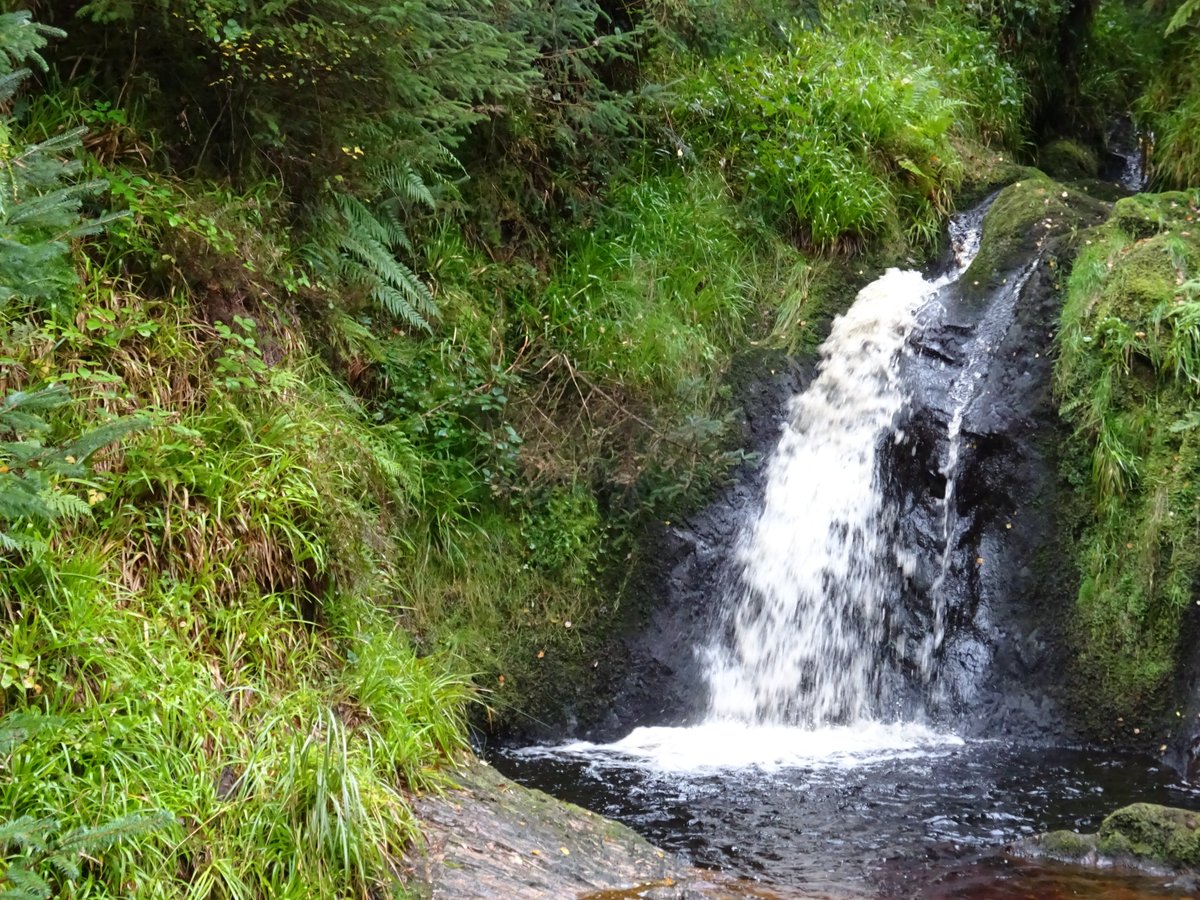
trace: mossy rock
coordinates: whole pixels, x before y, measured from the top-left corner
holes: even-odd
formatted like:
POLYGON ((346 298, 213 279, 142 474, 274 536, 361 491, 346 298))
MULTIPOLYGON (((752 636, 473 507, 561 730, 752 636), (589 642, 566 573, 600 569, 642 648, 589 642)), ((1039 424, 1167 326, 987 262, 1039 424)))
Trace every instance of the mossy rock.
POLYGON ((1055 181, 1036 169, 1025 169, 1023 177, 1000 192, 985 216, 980 251, 960 282, 969 296, 985 294, 1010 276, 1022 261, 1033 251, 1046 243, 1103 221, 1108 215, 1109 207, 1086 194, 1055 181))
POLYGON ((1068 140, 1056 140, 1041 148, 1038 158, 1039 168, 1051 177, 1064 180, 1095 178, 1099 172, 1099 161, 1094 151, 1074 141, 1068 140))
POLYGON ((1105 819, 1099 830, 1098 850, 1105 857, 1129 856, 1143 863, 1163 865, 1172 869, 1200 870, 1200 814, 1188 810, 1145 803, 1138 803, 1117 810, 1105 819))
POLYGON ((1200 871, 1200 814, 1192 811, 1146 803, 1138 803, 1117 810, 1105 819, 1096 834, 1080 834, 1069 831, 1055 831, 1019 841, 1007 848, 1012 855, 1024 858, 1048 859, 1067 863, 1105 868, 1117 867, 1158 872, 1200 871))
POLYGON ((954 196, 957 209, 966 209, 972 207, 994 191, 1028 176, 1032 170, 1015 162, 1010 155, 968 139, 954 138, 952 143, 962 161, 964 172, 964 181, 954 196))
POLYGON ((1119 200, 1113 208, 1113 220, 1122 231, 1138 240, 1175 229, 1186 229, 1195 219, 1195 196, 1181 191, 1173 191, 1155 194, 1139 194, 1119 200))
POLYGON ((1061 830, 1033 836, 1018 842, 1009 848, 1009 852, 1020 857, 1046 859, 1083 865, 1097 862, 1099 838, 1096 834, 1081 834, 1071 831, 1061 830))
POLYGON ((1078 235, 1081 252, 1072 264, 1060 326, 1055 381, 1065 421, 1074 428, 1064 465, 1064 478, 1077 489, 1080 587, 1074 612, 1075 675, 1080 716, 1094 733, 1137 744, 1155 730, 1154 723, 1167 713, 1167 691, 1180 659, 1184 611, 1192 606, 1200 573, 1200 546, 1194 525, 1200 508, 1200 422, 1196 418, 1197 393, 1193 375, 1200 367, 1191 330, 1199 299, 1189 286, 1200 272, 1200 197, 1176 192, 1138 195, 1117 202, 1107 223, 1078 235))

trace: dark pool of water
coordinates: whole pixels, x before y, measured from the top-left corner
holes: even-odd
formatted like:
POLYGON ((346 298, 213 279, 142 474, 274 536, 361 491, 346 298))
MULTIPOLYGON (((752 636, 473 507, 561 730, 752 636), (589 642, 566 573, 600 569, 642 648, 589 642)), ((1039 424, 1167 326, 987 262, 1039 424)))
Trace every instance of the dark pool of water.
POLYGON ((764 771, 755 768, 678 773, 658 771, 600 754, 535 754, 498 752, 492 759, 497 768, 514 779, 630 825, 653 842, 700 864, 775 885, 816 893, 917 897, 1044 898, 1085 896, 1115 898, 1200 896, 1194 884, 1013 860, 1003 854, 1004 845, 1023 836, 1054 829, 1094 830, 1107 813, 1130 802, 1147 801, 1200 809, 1200 794, 1150 758, 1117 756, 1095 749, 1035 748, 982 741, 916 758, 885 760, 853 767, 815 766, 764 771))

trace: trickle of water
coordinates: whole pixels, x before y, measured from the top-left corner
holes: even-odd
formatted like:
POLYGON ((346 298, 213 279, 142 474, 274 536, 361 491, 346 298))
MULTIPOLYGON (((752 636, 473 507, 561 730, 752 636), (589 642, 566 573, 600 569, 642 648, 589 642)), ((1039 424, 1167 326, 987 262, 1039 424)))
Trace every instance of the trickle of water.
POLYGON ((976 328, 974 336, 966 348, 964 368, 950 386, 949 397, 952 412, 947 431, 947 451, 939 470, 946 481, 942 501, 941 537, 943 546, 940 571, 931 588, 932 628, 926 635, 917 655, 917 664, 920 675, 927 683, 933 674, 935 654, 944 640, 947 602, 944 586, 950 572, 952 553, 957 542, 955 502, 963 440, 962 427, 965 415, 977 392, 977 385, 1013 318, 1016 301, 1036 266, 1036 258, 1002 289, 976 328))
POLYGON ((818 378, 790 404, 790 421, 769 464, 763 511, 740 543, 742 594, 732 618, 729 640, 710 650, 709 688, 711 717, 749 722, 816 725, 857 721, 875 715, 880 689, 878 650, 884 633, 887 595, 898 571, 898 561, 890 551, 889 533, 896 513, 885 505, 878 480, 878 446, 905 402, 896 363, 920 308, 934 286, 919 273, 894 269, 862 290, 848 312, 836 320, 823 348, 818 378))

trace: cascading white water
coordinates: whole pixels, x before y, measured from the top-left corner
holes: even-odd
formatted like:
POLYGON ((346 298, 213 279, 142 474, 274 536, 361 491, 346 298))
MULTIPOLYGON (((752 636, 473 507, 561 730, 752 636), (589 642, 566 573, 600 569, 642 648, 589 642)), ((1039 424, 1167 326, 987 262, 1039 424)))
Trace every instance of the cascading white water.
POLYGON ((951 226, 956 258, 953 270, 934 282, 913 271, 892 270, 862 290, 848 311, 834 321, 815 380, 789 407, 789 422, 768 465, 763 511, 738 541, 739 581, 729 601, 734 608, 705 652, 711 700, 708 720, 698 726, 638 728, 621 741, 603 746, 581 741, 548 751, 532 747, 527 752, 597 753, 677 770, 711 767, 803 765, 855 765, 872 759, 925 754, 963 743, 957 736, 934 732, 918 722, 885 721, 886 685, 881 670, 888 607, 899 579, 914 565, 912 555, 893 542, 896 511, 888 506, 879 479, 879 450, 893 435, 894 421, 908 399, 899 380, 899 358, 924 303, 968 267, 979 243, 983 207, 951 226))
POLYGON ((836 320, 823 348, 819 375, 810 387, 791 402, 790 421, 769 464, 763 511, 740 544, 742 594, 731 624, 731 640, 712 649, 709 679, 712 718, 776 724, 820 725, 858 721, 876 714, 879 697, 878 659, 890 585, 902 563, 891 550, 889 535, 895 514, 884 503, 878 480, 877 449, 906 399, 898 382, 898 357, 923 302, 934 287, 919 272, 892 270, 862 290, 851 309, 836 320))
MULTIPOLYGON (((864 721, 883 714, 887 699, 880 658, 889 602, 900 574, 911 574, 912 556, 891 540, 897 512, 886 504, 879 480, 878 452, 907 399, 898 380, 900 354, 929 296, 964 272, 979 249, 983 208, 950 223, 955 265, 943 278, 931 282, 915 271, 892 270, 863 289, 847 313, 836 320, 824 345, 817 379, 790 404, 789 421, 768 467, 763 512, 739 542, 740 595, 727 632, 709 650, 710 719, 815 727, 864 721)), ((950 450, 957 457, 957 437, 966 398, 957 404, 950 450)), ((920 654, 941 643, 941 615, 920 654)))

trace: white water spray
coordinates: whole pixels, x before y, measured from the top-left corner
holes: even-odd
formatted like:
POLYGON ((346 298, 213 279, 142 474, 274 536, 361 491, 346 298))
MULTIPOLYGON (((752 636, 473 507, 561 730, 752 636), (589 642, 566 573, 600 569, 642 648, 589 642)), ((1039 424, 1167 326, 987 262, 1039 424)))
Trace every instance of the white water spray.
POLYGON ((878 479, 878 449, 905 401, 898 379, 898 356, 933 285, 917 272, 892 270, 862 290, 850 311, 836 320, 824 347, 817 380, 790 404, 790 421, 769 464, 763 512, 742 540, 739 555, 744 589, 732 621, 731 640, 712 649, 709 679, 713 719, 815 726, 858 721, 876 715, 880 689, 878 661, 890 589, 901 564, 891 550, 890 535, 896 514, 884 502, 878 479))

